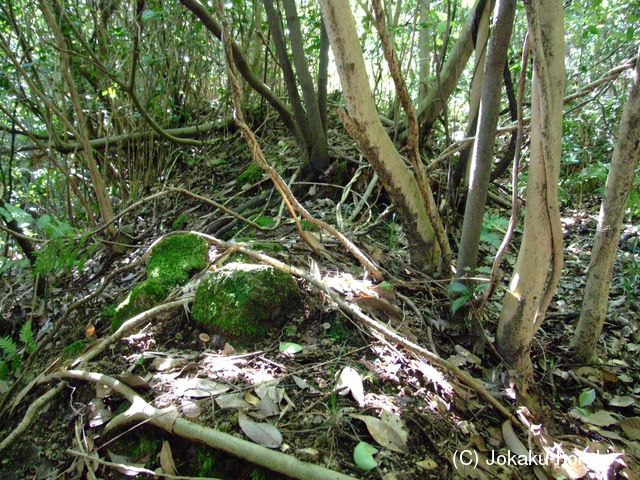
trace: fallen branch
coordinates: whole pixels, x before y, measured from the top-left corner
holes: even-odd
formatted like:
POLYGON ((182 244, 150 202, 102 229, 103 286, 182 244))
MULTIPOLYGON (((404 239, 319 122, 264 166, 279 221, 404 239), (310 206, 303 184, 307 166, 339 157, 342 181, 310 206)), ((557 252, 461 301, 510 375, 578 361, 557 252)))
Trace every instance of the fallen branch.
POLYGON ((133 422, 146 421, 168 432, 190 440, 200 442, 217 449, 221 450, 264 468, 301 480, 352 480, 353 477, 316 465, 301 461, 294 457, 210 428, 179 417, 173 408, 158 409, 149 404, 133 390, 115 378, 98 373, 79 370, 70 370, 55 373, 45 378, 43 382, 59 379, 77 379, 97 383, 109 387, 114 391, 124 396, 132 404, 128 410, 113 418, 104 430, 109 431, 133 422))
POLYGON ((60 383, 54 388, 53 388, 37 399, 29 406, 21 422, 0 444, 0 453, 4 450, 16 440, 24 433, 37 417, 37 413, 41 408, 49 403, 56 395, 62 391, 65 385, 64 383, 60 383))

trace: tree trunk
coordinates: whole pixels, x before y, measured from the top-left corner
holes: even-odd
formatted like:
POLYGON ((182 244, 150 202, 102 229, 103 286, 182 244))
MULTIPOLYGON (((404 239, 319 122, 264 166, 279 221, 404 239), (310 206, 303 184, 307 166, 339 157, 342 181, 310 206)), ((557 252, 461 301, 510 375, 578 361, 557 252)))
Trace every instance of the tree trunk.
POLYGON ((76 117, 77 124, 76 135, 84 149, 91 179, 103 222, 111 224, 106 229, 111 239, 115 239, 119 233, 112 222, 114 216, 113 207, 103 178, 100 172, 91 148, 87 131, 88 122, 85 116, 69 67, 69 61, 65 39, 51 11, 43 0, 39 0, 40 7, 49 25, 53 32, 60 50, 60 73, 68 89, 76 117))
POLYGON ((423 109, 419 110, 418 115, 422 128, 422 137, 426 136, 430 130, 432 125, 442 110, 449 97, 453 92, 474 48, 472 37, 473 30, 481 21, 483 15, 489 16, 493 7, 493 0, 477 0, 468 16, 455 44, 439 74, 439 81, 434 82, 434 85, 430 86, 425 100, 421 105, 423 109))
POLYGON ((481 104, 474 151, 471 164, 471 171, 458 257, 458 274, 468 271, 472 271, 476 268, 478 248, 484 215, 487 194, 493 162, 493 154, 500 107, 503 74, 515 13, 516 0, 498 0, 497 13, 486 59, 481 104))
POLYGON ((396 149, 381 123, 374 104, 354 18, 348 0, 321 0, 320 6, 343 89, 347 110, 341 110, 340 115, 347 129, 379 176, 385 188, 392 199, 403 224, 408 241, 412 262, 418 267, 431 274, 438 271, 441 254, 425 205, 415 178, 396 149))
POLYGON ((580 318, 573 337, 572 344, 579 359, 586 362, 597 358, 595 347, 601 334, 606 315, 613 267, 623 219, 640 152, 640 52, 636 59, 635 76, 628 99, 621 118, 617 142, 614 151, 599 217, 598 227, 594 241, 584 294, 580 318))
POLYGON ((305 178, 311 180, 316 179, 328 166, 328 155, 327 140, 324 134, 324 130, 318 103, 318 99, 305 55, 304 46, 295 0, 283 0, 291 44, 292 55, 306 110, 310 136, 309 140, 311 148, 310 159, 305 178))
MULTIPOLYGON (((477 128, 484 74, 485 74, 485 62, 489 33, 490 15, 483 15, 477 25, 474 25, 474 30, 472 38, 475 49, 475 54, 474 69, 470 93, 469 108, 467 128, 465 132, 465 139, 475 135, 477 128)), ((466 193, 464 190, 468 187, 469 165, 469 159, 474 150, 475 140, 461 151, 459 157, 453 176, 453 185, 450 185, 451 192, 450 196, 452 208, 458 210, 458 206, 462 206, 466 193)), ((488 8, 493 8, 490 4, 488 8)))
POLYGON ((280 19, 276 12, 273 4, 273 0, 263 0, 272 38, 278 61, 282 70, 283 77, 288 96, 292 107, 293 114, 298 126, 301 136, 297 138, 299 147, 302 151, 305 158, 305 163, 308 163, 310 146, 309 141, 310 136, 306 113, 301 101, 298 90, 294 72, 290 62, 283 33, 280 24, 280 19))
POLYGON ((543 319, 557 285, 563 262, 562 235, 558 202, 559 167, 561 155, 563 94, 565 81, 563 8, 561 0, 526 0, 525 5, 533 56, 533 67, 530 163, 526 194, 526 210, 523 238, 509 288, 504 301, 497 331, 497 347, 504 359, 523 379, 533 371, 529 355, 532 340, 543 319))
POLYGON ((417 104, 418 106, 418 111, 423 111, 426 107, 424 104, 428 90, 428 85, 430 73, 431 51, 431 28, 429 27, 430 21, 430 0, 419 0, 419 7, 418 5, 420 23, 419 32, 419 92, 417 104))

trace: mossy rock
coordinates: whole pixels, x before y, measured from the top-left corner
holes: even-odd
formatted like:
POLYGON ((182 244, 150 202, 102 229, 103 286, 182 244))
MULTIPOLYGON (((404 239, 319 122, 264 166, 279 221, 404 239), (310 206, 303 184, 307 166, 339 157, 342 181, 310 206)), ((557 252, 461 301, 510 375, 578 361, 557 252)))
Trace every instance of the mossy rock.
POLYGON ((113 317, 111 328, 115 332, 124 322, 138 314, 143 312, 157 305, 164 300, 167 294, 166 288, 156 279, 151 278, 142 282, 134 288, 116 308, 113 317))
POLYGON ((282 327, 288 318, 301 309, 301 299, 295 279, 289 274, 270 266, 235 263, 231 263, 220 269, 207 275, 197 289, 192 310, 193 318, 203 324, 210 326, 223 335, 236 340, 246 347, 264 340, 270 329, 282 327))
POLYGON ((150 254, 147 266, 147 274, 148 278, 157 280, 167 289, 186 283, 193 274, 205 268, 208 260, 208 243, 201 237, 194 234, 182 234, 166 238, 153 248, 150 254))

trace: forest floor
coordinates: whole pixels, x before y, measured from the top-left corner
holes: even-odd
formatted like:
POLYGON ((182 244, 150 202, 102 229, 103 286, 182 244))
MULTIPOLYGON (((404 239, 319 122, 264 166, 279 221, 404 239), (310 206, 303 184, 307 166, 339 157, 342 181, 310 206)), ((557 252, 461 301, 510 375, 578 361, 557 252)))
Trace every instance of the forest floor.
MULTIPOLYGON (((18 342, 18 330, 27 318, 33 318, 40 335, 55 326, 57 333, 31 366, 27 379, 35 379, 24 390, 13 391, 1 422, 0 443, 27 417, 33 422, 0 456, 0 479, 102 478, 149 477, 161 468, 167 478, 274 479, 287 477, 271 472, 272 457, 251 463, 203 445, 205 434, 197 441, 161 429, 141 410, 113 429, 109 425, 131 406, 118 389, 125 384, 156 409, 172 409, 181 419, 355 478, 418 479, 640 478, 640 312, 638 227, 625 224, 614 275, 608 319, 600 344, 601 364, 577 365, 567 351, 579 312, 598 206, 563 212, 566 252, 564 274, 548 315, 532 346, 535 373, 529 384, 528 408, 515 406, 513 380, 492 346, 500 307, 501 291, 485 306, 482 318, 486 349, 478 338, 465 334, 452 318, 451 307, 456 298, 445 283, 426 278, 410 266, 404 239, 392 214, 375 223, 384 206, 372 206, 371 216, 350 238, 380 265, 391 288, 381 288, 369 280, 355 259, 334 239, 323 232, 317 254, 309 249, 285 214, 275 229, 257 232, 248 227, 211 231, 221 214, 195 198, 174 193, 140 205, 122 220, 135 230, 136 246, 113 260, 102 247, 92 254, 83 269, 49 279, 48 297, 41 307, 32 303, 33 287, 27 270, 2 279, 4 327, 18 342), (72 362, 83 352, 62 351, 78 340, 92 342, 111 334, 103 312, 144 278, 144 265, 113 276, 100 294, 68 315, 61 326, 56 323, 71 305, 105 283, 106 276, 140 258, 153 241, 176 228, 245 240, 248 248, 268 240, 282 247, 262 253, 309 273, 369 318, 447 361, 440 366, 347 314, 327 294, 305 279, 298 279, 305 310, 249 352, 222 337, 206 337, 185 306, 154 315, 111 345, 109 349, 82 365, 82 370, 118 379, 110 388, 99 377, 66 379, 67 383, 36 412, 27 409, 58 384, 50 376, 79 367, 72 362), (511 423, 484 395, 488 393, 529 430, 511 423), (478 380, 484 390, 473 389, 455 367, 478 380), (297 354, 280 351, 283 341, 303 346, 297 354), (563 471, 551 466, 553 455, 564 459, 563 471), (38 382, 37 376, 49 376, 47 383, 38 382), (355 464, 372 466, 367 473, 355 464)), ((224 199, 239 191, 235 181, 241 171, 213 161, 209 170, 187 164, 171 184, 211 198, 224 199), (210 189, 214 177, 217 191, 210 189)), ((340 197, 329 185, 310 186, 304 201, 311 214, 335 225, 340 197)), ((501 222, 493 222, 494 229, 485 233, 480 264, 490 265, 496 249, 490 235, 499 235, 501 222)), ((241 188, 245 200, 270 188, 265 176, 241 188)), ((258 216, 278 220, 281 202, 263 200, 258 216)), ((505 262, 504 285, 516 255, 512 247, 505 262)), ((322 470, 295 478, 337 478, 322 470)), ((0 383, 0 394, 9 391, 14 377, 0 383)), ((363 174, 356 188, 363 192, 367 179, 363 174)), ((507 219, 509 212, 494 210, 496 215, 507 219)))

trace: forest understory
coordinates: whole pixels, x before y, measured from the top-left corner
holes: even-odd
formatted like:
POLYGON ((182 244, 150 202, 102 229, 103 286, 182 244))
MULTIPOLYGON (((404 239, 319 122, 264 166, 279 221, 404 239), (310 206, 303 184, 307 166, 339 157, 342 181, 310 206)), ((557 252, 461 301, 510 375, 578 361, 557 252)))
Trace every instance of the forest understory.
MULTIPOLYGON (((15 375, 0 383, 3 404, 0 475, 2 479, 149 478, 160 471, 163 478, 274 479, 278 478, 491 479, 567 478, 640 479, 640 356, 639 227, 625 222, 612 284, 608 318, 598 349, 601 364, 578 364, 566 350, 580 311, 591 242, 597 223, 599 198, 584 198, 581 206, 561 211, 566 248, 563 275, 545 322, 532 345, 533 378, 529 380, 528 405, 515 408, 513 377, 492 346, 500 307, 500 294, 483 306, 480 319, 471 298, 461 308, 479 335, 471 335, 455 321, 451 306, 466 292, 424 275, 410 265, 405 238, 384 192, 377 183, 356 222, 347 221, 359 197, 352 192, 364 192, 373 174, 358 161, 358 153, 346 136, 336 141, 334 165, 319 182, 293 189, 312 216, 333 225, 341 224, 343 233, 384 271, 385 283, 374 281, 340 243, 308 222, 304 225, 315 247, 302 240, 266 175, 250 168, 251 160, 238 133, 227 133, 219 148, 207 150, 208 166, 179 159, 167 184, 156 186, 118 221, 119 230, 130 231, 127 248, 117 256, 104 244, 91 252, 81 268, 49 276, 46 297, 34 303, 33 278, 27 269, 2 275, 2 336, 13 338, 18 348, 13 361, 14 375, 29 368, 19 390, 11 390, 15 375), (257 251, 295 270, 305 310, 251 351, 243 350, 231 340, 208 334, 189 316, 189 288, 174 290, 165 301, 175 306, 153 311, 115 339, 104 311, 144 278, 144 254, 155 241, 173 231, 200 232, 220 241, 211 243, 210 260, 219 267, 242 248, 257 251), (229 208, 254 203, 239 213, 262 226, 260 230, 226 215, 184 191, 228 204, 229 208), (30 346, 55 331, 36 357, 29 358, 30 346), (161 425, 163 417, 179 418, 190 427, 161 425), (209 432, 221 432, 241 441, 235 446, 209 432), (551 466, 553 456, 564 459, 562 471, 551 466), (31 319, 32 333, 23 331, 24 319, 31 319)), ((506 228, 507 209, 493 203, 481 241, 479 265, 490 265, 506 228)), ((267 156, 278 159, 283 177, 288 180, 296 169, 277 130, 257 128, 267 156)), ((517 250, 510 246, 501 270, 500 289, 507 283, 517 250)))

